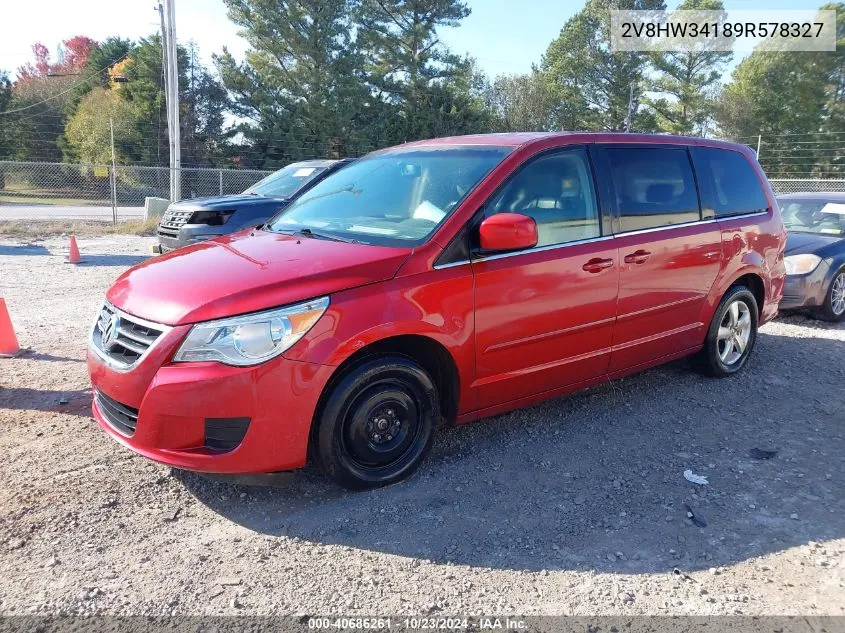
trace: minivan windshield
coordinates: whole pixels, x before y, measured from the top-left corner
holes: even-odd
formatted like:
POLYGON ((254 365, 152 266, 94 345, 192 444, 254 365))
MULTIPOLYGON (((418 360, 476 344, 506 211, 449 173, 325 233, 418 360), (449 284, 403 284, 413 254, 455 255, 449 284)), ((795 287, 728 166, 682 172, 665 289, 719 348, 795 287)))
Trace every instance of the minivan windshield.
POLYGON ((282 232, 303 232, 307 236, 319 236, 387 246, 405 246, 422 243, 449 216, 465 197, 513 148, 496 146, 432 146, 392 150, 361 159, 330 176, 316 185, 268 223, 267 230, 282 232))
POLYGON ((299 163, 294 163, 267 176, 242 193, 253 194, 269 197, 287 198, 294 194, 305 185, 327 169, 327 165, 311 165, 299 163))
POLYGON ((806 232, 836 235, 845 235, 845 202, 827 202, 823 200, 780 200, 780 206, 784 224, 789 231, 796 232, 806 232))

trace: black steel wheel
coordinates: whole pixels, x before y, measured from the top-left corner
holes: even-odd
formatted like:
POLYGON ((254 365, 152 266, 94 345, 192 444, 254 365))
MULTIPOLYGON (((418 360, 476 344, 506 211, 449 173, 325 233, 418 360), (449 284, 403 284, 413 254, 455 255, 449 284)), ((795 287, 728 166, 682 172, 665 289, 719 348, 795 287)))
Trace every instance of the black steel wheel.
POLYGON ((413 360, 400 356, 386 356, 369 359, 347 371, 333 387, 327 397, 319 415, 316 442, 317 457, 328 475, 342 486, 353 489, 363 489, 391 484, 407 477, 418 467, 430 447, 439 411, 436 385, 426 371, 413 360))

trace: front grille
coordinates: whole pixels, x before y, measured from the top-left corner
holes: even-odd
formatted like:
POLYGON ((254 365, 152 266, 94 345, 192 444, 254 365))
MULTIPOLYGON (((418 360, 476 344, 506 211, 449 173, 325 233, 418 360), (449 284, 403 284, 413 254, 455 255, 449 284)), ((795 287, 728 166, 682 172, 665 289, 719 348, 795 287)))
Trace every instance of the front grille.
POLYGON ((138 417, 138 409, 120 403, 98 390, 95 390, 94 395, 97 406, 104 418, 110 426, 123 435, 127 437, 132 437, 136 429, 138 417))
POLYGON ((133 366, 137 362, 168 328, 139 319, 118 311, 107 302, 103 307, 99 315, 92 334, 91 343, 97 353, 114 365, 122 369, 127 369, 133 366), (104 340, 104 335, 107 331, 110 335, 104 340))
POLYGON ((168 209, 163 216, 160 222, 158 233, 171 236, 176 236, 179 230, 196 211, 192 210, 168 209))

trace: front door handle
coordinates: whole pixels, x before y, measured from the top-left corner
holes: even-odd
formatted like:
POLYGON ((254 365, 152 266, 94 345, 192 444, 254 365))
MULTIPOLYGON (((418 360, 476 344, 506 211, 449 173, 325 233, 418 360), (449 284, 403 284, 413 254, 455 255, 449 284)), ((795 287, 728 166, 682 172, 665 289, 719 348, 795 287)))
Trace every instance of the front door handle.
POLYGON ((613 259, 594 258, 586 262, 582 267, 583 270, 590 273, 598 273, 608 268, 612 267, 614 263, 613 259))
POLYGON ((641 249, 629 254, 624 257, 624 262, 630 264, 641 264, 647 261, 651 255, 651 253, 647 251, 641 249))

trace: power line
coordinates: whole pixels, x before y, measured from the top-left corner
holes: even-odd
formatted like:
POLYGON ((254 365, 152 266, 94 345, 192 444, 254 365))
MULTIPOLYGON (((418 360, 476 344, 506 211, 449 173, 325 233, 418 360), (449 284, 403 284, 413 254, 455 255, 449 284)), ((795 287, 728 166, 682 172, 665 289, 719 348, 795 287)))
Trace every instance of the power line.
POLYGON ((97 77, 103 72, 108 70, 113 66, 129 56, 132 51, 130 51, 125 54, 104 68, 97 71, 82 81, 74 83, 71 87, 66 90, 51 96, 39 102, 26 106, 12 110, 7 110, 0 113, 0 115, 5 115, 12 114, 30 109, 62 96, 76 89, 80 83, 86 83, 97 77))

